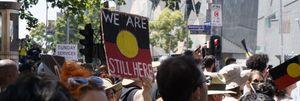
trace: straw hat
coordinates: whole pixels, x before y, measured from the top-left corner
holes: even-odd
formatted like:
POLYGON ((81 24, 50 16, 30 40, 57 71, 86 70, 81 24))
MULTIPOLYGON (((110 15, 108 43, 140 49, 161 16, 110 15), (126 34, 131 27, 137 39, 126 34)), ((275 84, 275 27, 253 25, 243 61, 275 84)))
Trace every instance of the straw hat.
POLYGON ((103 82, 103 85, 105 90, 112 89, 115 91, 120 91, 118 90, 122 89, 122 85, 121 82, 114 84, 112 84, 111 80, 110 80, 107 78, 102 78, 103 82))
POLYGON ((221 75, 217 73, 207 72, 203 75, 206 75, 208 80, 210 81, 207 83, 208 89, 208 95, 226 94, 228 94, 233 93, 233 94, 237 92, 229 91, 225 90, 226 85, 225 82, 226 82, 224 77, 221 75))
POLYGON ((123 79, 121 84, 124 86, 130 85, 131 84, 135 82, 136 81, 129 79, 124 79, 126 78, 123 79))

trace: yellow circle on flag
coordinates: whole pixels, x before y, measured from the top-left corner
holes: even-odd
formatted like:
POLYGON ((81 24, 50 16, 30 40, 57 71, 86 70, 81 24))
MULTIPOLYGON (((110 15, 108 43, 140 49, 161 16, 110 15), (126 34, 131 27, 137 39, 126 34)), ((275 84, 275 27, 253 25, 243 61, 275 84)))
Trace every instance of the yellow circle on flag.
POLYGON ((117 36, 116 42, 117 44, 117 46, 120 52, 125 56, 129 58, 134 58, 138 53, 138 44, 136 38, 131 32, 127 31, 120 31, 117 36))
POLYGON ((294 78, 299 77, 300 75, 300 65, 296 63, 292 63, 288 65, 287 70, 288 75, 294 78))

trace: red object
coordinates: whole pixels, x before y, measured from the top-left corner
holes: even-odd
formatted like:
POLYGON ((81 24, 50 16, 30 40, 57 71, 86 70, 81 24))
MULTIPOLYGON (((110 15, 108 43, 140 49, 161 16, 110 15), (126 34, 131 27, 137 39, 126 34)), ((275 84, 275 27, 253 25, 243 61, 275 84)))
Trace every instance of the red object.
POLYGON ((216 48, 219 44, 219 39, 214 39, 214 45, 216 48))
POLYGON ((279 78, 275 80, 274 81, 275 84, 278 90, 283 90, 288 86, 300 80, 300 77, 295 78, 291 77, 287 74, 283 76, 282 76, 279 78))
MULTIPOLYGON (((123 13, 103 9, 102 12, 103 12, 102 17, 102 21, 104 37, 104 46, 106 55, 106 59, 110 74, 115 76, 119 76, 132 79, 148 77, 149 76, 153 76, 152 61, 150 52, 149 39, 149 35, 148 22, 147 18, 146 18, 139 16, 123 13), (117 37, 119 33, 120 32, 125 30, 129 32, 134 35, 138 44, 138 52, 136 56, 130 58, 123 55, 118 48, 117 43, 117 37), (140 19, 144 21, 141 26, 134 26, 134 24, 129 24, 132 22, 127 22, 129 18, 134 18, 138 21, 140 19), (118 24, 115 24, 109 20, 105 20, 112 16, 114 16, 110 14, 118 14, 118 24)), ((127 43, 126 45, 131 45, 127 43)))

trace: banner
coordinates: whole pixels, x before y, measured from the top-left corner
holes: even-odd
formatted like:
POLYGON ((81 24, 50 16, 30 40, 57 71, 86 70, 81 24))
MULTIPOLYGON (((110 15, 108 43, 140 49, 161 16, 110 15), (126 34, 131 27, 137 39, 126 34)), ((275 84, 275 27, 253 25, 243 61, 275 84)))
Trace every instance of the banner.
POLYGON ((300 80, 300 55, 298 55, 291 59, 270 70, 269 71, 269 72, 272 77, 277 88, 277 89, 282 90, 290 85, 295 83, 300 80))
POLYGON ((221 4, 212 4, 211 7, 211 25, 214 26, 222 26, 222 8, 221 4))
POLYGON ((151 64, 152 59, 151 58, 150 49, 149 44, 150 44, 149 40, 149 36, 148 19, 145 17, 129 14, 114 11, 110 11, 104 8, 101 12, 102 24, 102 29, 104 36, 104 44, 106 56, 107 64, 109 68, 109 72, 113 75, 120 76, 128 78, 141 78, 151 76, 153 75, 153 70, 151 64))
POLYGON ((65 57, 67 59, 74 60, 78 60, 77 56, 78 52, 77 45, 75 44, 57 44, 56 49, 56 53, 55 53, 56 55, 65 57))

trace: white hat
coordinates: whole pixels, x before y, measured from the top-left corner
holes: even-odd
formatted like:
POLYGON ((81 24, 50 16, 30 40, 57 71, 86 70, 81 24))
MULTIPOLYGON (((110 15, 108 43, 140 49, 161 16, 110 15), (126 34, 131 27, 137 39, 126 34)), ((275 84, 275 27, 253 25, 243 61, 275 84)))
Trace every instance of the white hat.
POLYGON ((226 81, 226 89, 232 89, 237 87, 241 87, 245 84, 249 77, 251 71, 249 70, 243 70, 243 67, 239 65, 235 64, 232 64, 228 65, 222 68, 219 72, 219 74, 223 75, 225 77, 226 81))
POLYGON ((129 85, 135 82, 133 81, 135 80, 127 79, 123 79, 122 81, 122 85, 125 86, 129 85))
POLYGON ((118 90, 122 89, 121 81, 120 83, 112 84, 111 80, 110 80, 107 78, 102 78, 103 82, 104 89, 106 90, 110 89, 114 89, 116 91, 120 91, 118 90))

